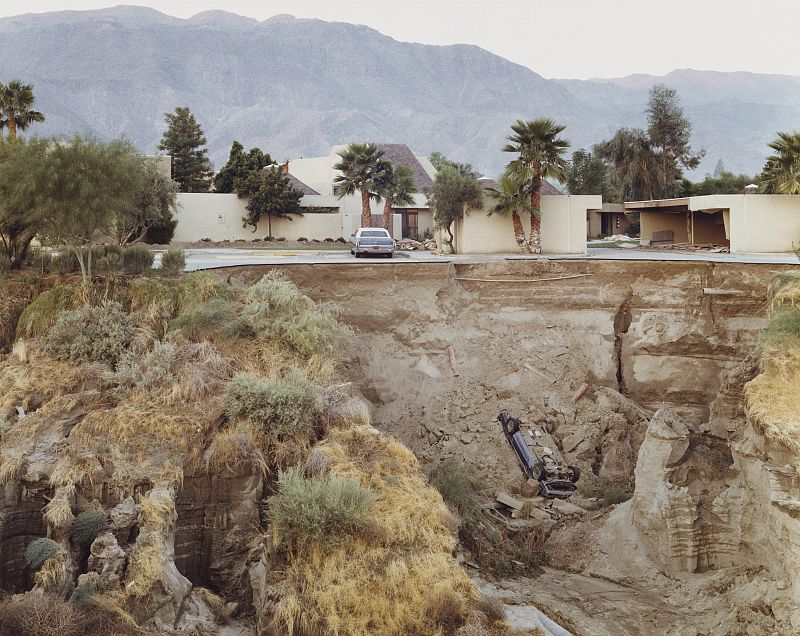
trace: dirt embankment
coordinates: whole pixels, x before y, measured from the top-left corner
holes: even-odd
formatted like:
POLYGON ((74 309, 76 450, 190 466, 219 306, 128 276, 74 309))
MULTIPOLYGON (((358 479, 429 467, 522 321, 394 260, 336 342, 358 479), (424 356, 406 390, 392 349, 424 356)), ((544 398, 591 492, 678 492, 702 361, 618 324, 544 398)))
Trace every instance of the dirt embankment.
MULTIPOLYGON (((494 418, 502 407, 529 421, 547 422, 569 462, 582 467, 584 484, 637 484, 632 502, 560 521, 550 532, 544 555, 557 570, 547 570, 546 585, 528 581, 504 584, 505 595, 517 595, 567 618, 576 633, 609 634, 641 633, 724 634, 750 629, 781 630, 791 624, 793 604, 769 559, 750 558, 764 524, 743 522, 747 487, 735 463, 754 473, 733 443, 744 425, 742 386, 756 371, 747 359, 766 323, 767 288, 774 267, 741 264, 568 261, 512 261, 488 264, 406 264, 362 266, 286 266, 288 275, 314 299, 338 302, 357 333, 349 352, 348 376, 372 404, 377 425, 404 440, 429 467, 454 454, 474 466, 494 488, 519 489, 520 473, 494 418), (574 405, 569 399, 584 381, 592 388, 574 405), (731 615, 730 604, 744 604, 731 615)), ((228 273, 247 278, 255 274, 244 269, 228 273)))

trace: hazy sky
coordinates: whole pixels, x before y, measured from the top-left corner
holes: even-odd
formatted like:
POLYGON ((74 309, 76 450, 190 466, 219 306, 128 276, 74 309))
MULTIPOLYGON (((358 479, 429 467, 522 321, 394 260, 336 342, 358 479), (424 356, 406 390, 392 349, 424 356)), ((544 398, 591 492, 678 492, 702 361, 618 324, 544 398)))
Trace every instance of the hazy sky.
MULTIPOLYGON (((399 40, 436 44, 473 43, 532 69, 547 77, 587 78, 595 76, 608 77, 639 73, 662 74, 676 68, 731 71, 735 70, 800 75, 800 40, 795 33, 800 20, 800 0, 559 0, 163 0, 159 1, 135 0, 129 4, 147 5, 174 16, 187 17, 207 9, 223 9, 262 20, 279 13, 365 24, 399 40)), ((56 10, 101 8, 115 4, 108 1, 0 0, 0 16, 56 10)))

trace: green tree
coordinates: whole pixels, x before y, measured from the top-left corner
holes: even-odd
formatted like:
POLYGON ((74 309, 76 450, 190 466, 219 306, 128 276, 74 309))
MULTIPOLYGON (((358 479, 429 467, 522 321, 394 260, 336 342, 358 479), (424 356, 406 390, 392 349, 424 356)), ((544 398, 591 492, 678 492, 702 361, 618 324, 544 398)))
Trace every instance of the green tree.
POLYGON ((522 183, 530 197, 531 214, 530 219, 530 252, 541 253, 540 229, 541 225, 541 189, 543 177, 565 182, 568 165, 563 155, 569 147, 569 142, 559 137, 566 127, 549 118, 540 118, 532 121, 518 120, 511 126, 513 133, 506 138, 510 143, 503 147, 503 151, 517 153, 518 157, 510 162, 507 169, 509 174, 522 183))
POLYGON ((792 133, 778 132, 778 138, 767 145, 775 152, 767 158, 761 177, 761 190, 767 193, 786 194, 800 194, 800 132, 794 131, 792 133))
POLYGON ((693 183, 684 179, 683 196, 696 196, 718 194, 739 194, 743 193, 746 186, 758 182, 757 178, 741 174, 737 175, 723 170, 718 176, 714 177, 707 175, 704 180, 698 183, 693 183))
POLYGON ((227 163, 223 166, 214 178, 214 188, 217 193, 230 193, 236 190, 239 182, 247 178, 250 172, 260 170, 274 163, 270 155, 255 147, 246 152, 242 144, 238 141, 234 141, 232 145, 227 163))
POLYGON ((154 226, 167 227, 176 225, 174 215, 177 210, 177 195, 179 188, 178 183, 164 175, 153 160, 145 157, 140 157, 135 163, 135 174, 136 184, 133 205, 121 207, 114 224, 114 237, 120 246, 144 240, 154 226))
POLYGON ((208 192, 213 170, 207 155, 206 140, 201 127, 188 107, 176 107, 175 113, 165 113, 165 120, 167 128, 157 149, 169 153, 172 159, 172 178, 179 183, 181 192, 208 192))
POLYGON ((15 144, 5 143, 0 138, 0 239, 5 257, 12 268, 16 269, 22 266, 31 243, 44 225, 44 217, 41 206, 37 203, 38 195, 36 178, 46 157, 47 143, 42 141, 34 140, 27 142, 18 139, 15 144))
POLYGON ((37 195, 37 202, 46 221, 43 233, 51 243, 64 246, 76 253, 84 281, 90 280, 92 275, 92 246, 114 232, 118 219, 127 217, 133 213, 141 185, 140 173, 141 159, 131 144, 122 140, 105 144, 95 140, 77 136, 70 140, 50 144, 43 160, 32 176, 37 195))
POLYGON ((520 209, 531 213, 530 198, 525 189, 525 184, 516 177, 508 173, 501 176, 499 182, 499 188, 488 188, 487 192, 493 203, 488 212, 489 217, 494 214, 512 218, 515 239, 523 253, 530 253, 530 247, 519 215, 520 209))
POLYGON ((24 132, 33 122, 43 122, 45 118, 42 113, 32 109, 35 102, 32 85, 24 84, 19 80, 13 80, 6 85, 0 83, 0 131, 4 126, 8 128, 8 138, 12 141, 16 139, 18 129, 24 132))
POLYGON ((605 200, 608 187, 608 182, 607 178, 608 168, 604 161, 599 157, 582 148, 574 151, 567 171, 566 181, 568 193, 578 195, 603 195, 605 200))
POLYGON ((342 159, 333 167, 342 173, 334 178, 335 193, 339 199, 359 192, 361 196, 362 210, 361 227, 372 227, 370 200, 380 198, 376 191, 378 178, 382 170, 385 170, 384 154, 374 143, 354 143, 349 145, 337 155, 342 159))
POLYGON ((647 134, 643 130, 637 129, 622 128, 609 140, 600 143, 595 146, 595 152, 602 158, 610 163, 622 188, 622 195, 625 200, 649 200, 655 198, 658 186, 658 174, 660 167, 647 134))
POLYGON ((464 174, 456 167, 449 165, 445 165, 438 171, 433 183, 425 192, 437 227, 446 231, 449 237, 445 242, 448 246, 451 253, 455 253, 454 236, 452 230, 452 224, 464 217, 466 207, 481 209, 483 205, 481 188, 473 174, 464 174))
POLYGON ((271 224, 272 217, 287 218, 292 214, 302 214, 300 203, 303 193, 293 188, 289 179, 281 168, 275 167, 251 172, 238 184, 238 197, 249 199, 246 208, 249 214, 242 219, 244 228, 248 225, 254 226, 253 232, 257 231, 257 226, 261 218, 266 215, 268 220, 268 233, 272 237, 271 224))
POLYGON ((674 196, 680 189, 679 183, 682 176, 682 168, 695 169, 699 164, 706 151, 694 152, 690 146, 691 124, 684 115, 676 90, 661 84, 656 84, 651 88, 646 112, 648 124, 647 135, 659 165, 657 194, 658 198, 674 196))
POLYGON ((449 160, 443 153, 436 151, 429 156, 429 160, 437 171, 441 170, 444 166, 450 166, 456 168, 462 175, 470 175, 477 179, 479 175, 473 168, 471 164, 467 163, 460 163, 449 160))
POLYGON ((383 222, 383 227, 391 233, 391 216, 392 206, 409 206, 415 203, 414 195, 417 191, 413 170, 405 165, 399 165, 395 167, 389 162, 384 162, 386 165, 378 177, 376 190, 380 197, 384 199, 383 222))

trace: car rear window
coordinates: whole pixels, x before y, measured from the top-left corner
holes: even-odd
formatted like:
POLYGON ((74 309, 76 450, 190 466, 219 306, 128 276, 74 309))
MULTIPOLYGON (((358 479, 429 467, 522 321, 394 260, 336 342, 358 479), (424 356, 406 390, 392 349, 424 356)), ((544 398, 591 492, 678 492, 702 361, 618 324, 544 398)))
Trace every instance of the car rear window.
POLYGON ((365 237, 386 237, 387 233, 383 230, 367 230, 361 232, 360 236, 365 237))

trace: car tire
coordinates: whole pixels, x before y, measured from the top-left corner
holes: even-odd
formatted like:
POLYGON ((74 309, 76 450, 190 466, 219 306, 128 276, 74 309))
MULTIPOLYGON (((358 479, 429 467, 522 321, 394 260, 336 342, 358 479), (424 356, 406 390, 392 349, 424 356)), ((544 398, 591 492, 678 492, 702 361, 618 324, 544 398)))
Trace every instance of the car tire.
POLYGON ((351 249, 350 251, 351 255, 355 255, 355 252, 351 249))
POLYGON ((580 471, 578 467, 574 466, 568 466, 572 473, 571 480, 573 483, 577 483, 580 477, 580 471))
POLYGON ((509 417, 503 424, 504 432, 509 436, 513 435, 520 430, 519 425, 515 419, 509 417))
POLYGON ((359 258, 363 255, 361 253, 356 251, 354 254, 355 258, 359 258))

